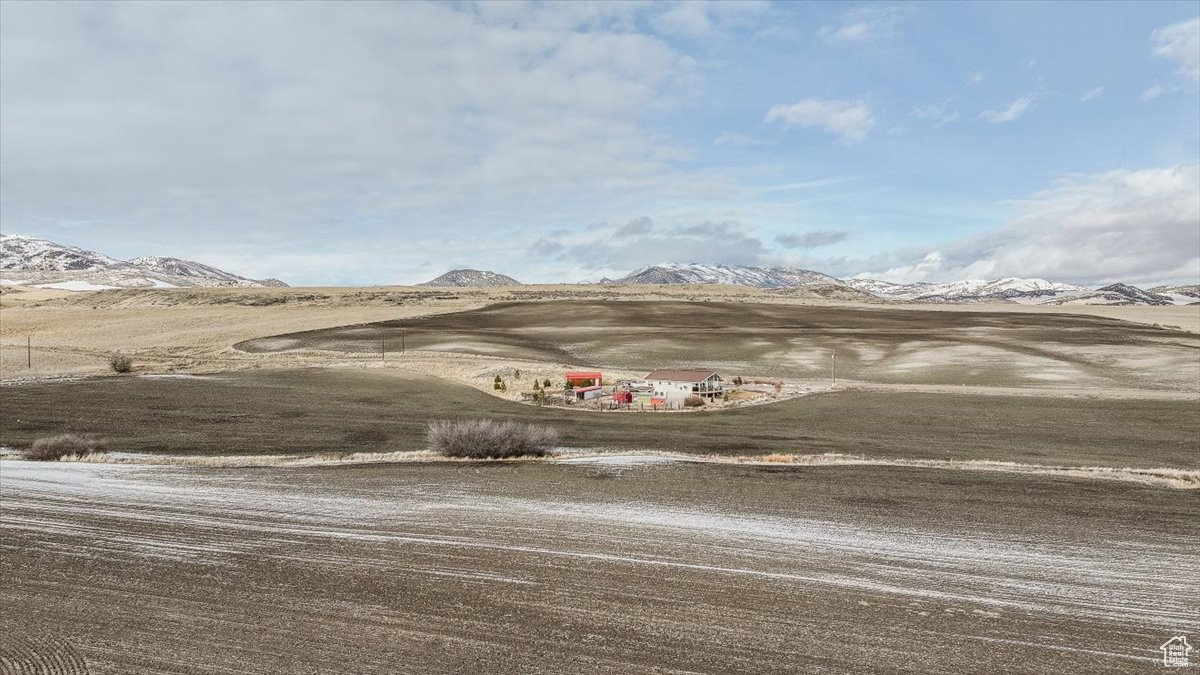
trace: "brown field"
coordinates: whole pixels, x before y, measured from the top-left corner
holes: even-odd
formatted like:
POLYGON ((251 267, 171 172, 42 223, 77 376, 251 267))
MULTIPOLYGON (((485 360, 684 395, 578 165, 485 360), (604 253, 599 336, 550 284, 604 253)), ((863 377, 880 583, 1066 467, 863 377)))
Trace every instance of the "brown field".
POLYGON ((1122 672, 1153 669, 1159 643, 1200 621, 1197 605, 1181 590, 1199 584, 1200 508, 1192 493, 1109 483, 909 469, 750 467, 591 463, 427 464, 310 469, 212 470, 5 462, 0 659, 63 658, 97 673, 490 672, 1122 672), (870 649, 846 648, 866 635, 870 649))
POLYGON ((418 351, 459 353, 528 361, 587 365, 645 371, 666 365, 710 367, 731 375, 813 379, 831 376, 831 356, 836 349, 838 370, 845 379, 870 382, 983 386, 1112 386, 1200 390, 1200 338, 1189 333, 1079 315, 987 312, 945 312, 885 307, 838 307, 716 302, 627 301, 623 302, 552 301, 536 303, 502 303, 475 310, 302 332, 245 341, 234 346, 250 353, 314 350, 366 354, 404 347, 418 351))
POLYGON ((98 433, 120 449, 171 454, 293 454, 364 451, 371 452, 419 450, 429 419, 491 418, 550 424, 561 431, 564 446, 748 455, 768 451, 811 453, 835 452, 876 457, 1015 461, 1048 464, 1199 468, 1200 406, 1195 400, 1093 399, 875 391, 846 391, 733 410, 692 413, 597 414, 517 404, 442 379, 390 370, 308 369, 247 371, 195 377, 113 377, 8 386, 0 400, 0 444, 22 446, 39 437, 62 432, 98 433))
POLYGON ((562 286, 501 289, 211 289, 82 293, 4 290, 0 295, 0 446, 19 448, 57 432, 99 433, 114 452, 98 463, 0 460, 0 673, 689 672, 1125 672, 1153 669, 1162 641, 1200 625, 1200 611, 1185 591, 1200 582, 1200 500, 1200 308, 848 305, 848 299, 730 288, 612 288, 562 286), (533 381, 584 364, 621 377, 664 365, 714 367, 729 375, 785 380, 799 396, 757 405, 686 413, 617 413, 537 407, 513 401, 533 381), (564 445, 558 458, 507 462, 433 461, 420 452, 429 420, 468 418, 535 422, 556 428, 564 445), (106 358, 118 350, 134 359, 133 375, 109 374, 106 358), (839 387, 826 385, 830 349, 838 350, 839 387), (502 396, 489 390, 495 373, 512 384, 502 396))

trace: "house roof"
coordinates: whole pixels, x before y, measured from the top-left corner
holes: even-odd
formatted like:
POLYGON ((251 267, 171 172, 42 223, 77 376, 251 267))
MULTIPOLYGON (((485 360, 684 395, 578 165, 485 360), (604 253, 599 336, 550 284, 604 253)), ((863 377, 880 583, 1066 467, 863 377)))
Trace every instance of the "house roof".
POLYGON ((603 374, 599 371, 569 371, 564 374, 567 379, 600 379, 603 374))
POLYGON ((647 380, 661 380, 687 382, 701 382, 716 374, 715 370, 707 369, 658 369, 648 374, 645 378, 647 380))
POLYGON ((601 385, 593 385, 595 386, 580 387, 572 389, 575 392, 587 392, 602 389, 601 385))

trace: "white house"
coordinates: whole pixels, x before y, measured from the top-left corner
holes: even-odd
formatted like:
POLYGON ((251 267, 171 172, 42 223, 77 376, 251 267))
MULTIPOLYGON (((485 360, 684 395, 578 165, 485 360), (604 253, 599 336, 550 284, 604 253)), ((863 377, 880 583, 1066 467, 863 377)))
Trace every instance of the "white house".
POLYGON ((715 371, 706 369, 659 369, 648 374, 645 379, 653 388, 653 397, 679 401, 693 394, 710 399, 723 395, 723 380, 715 371))

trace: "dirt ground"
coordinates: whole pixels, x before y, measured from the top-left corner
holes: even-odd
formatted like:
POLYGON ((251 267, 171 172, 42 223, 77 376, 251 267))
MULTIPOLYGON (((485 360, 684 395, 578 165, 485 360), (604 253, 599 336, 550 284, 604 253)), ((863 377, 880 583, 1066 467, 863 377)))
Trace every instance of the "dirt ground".
MULTIPOLYGON (((105 374, 107 356, 117 351, 135 356, 140 370, 147 372, 222 370, 269 365, 277 368, 302 361, 331 364, 327 353, 311 358, 296 353, 248 359, 246 354, 230 347, 236 343, 283 334, 477 309, 493 303, 519 301, 668 301, 757 303, 803 308, 839 307, 872 309, 880 307, 737 287, 618 287, 539 286, 510 289, 335 288, 195 289, 122 290, 80 293, 63 291, 2 289, 0 296, 0 380, 105 374)), ((1102 317, 1147 325, 1175 326, 1200 334, 1200 307, 1089 307, 1047 308, 1008 304, 970 305, 898 305, 886 305, 888 311, 950 314, 987 312, 1034 316, 1102 317)), ((455 367, 462 359, 444 358, 445 352, 434 352, 430 358, 455 367)), ((846 357, 855 353, 855 345, 850 345, 846 357)), ((795 369, 801 364, 781 363, 795 369)))
POLYGON ((6 386, 0 399, 0 445, 23 446, 37 438, 67 431, 100 434, 116 449, 175 454, 294 454, 366 451, 409 451, 422 449, 428 420, 476 418, 511 419, 554 426, 567 446, 749 455, 758 452, 841 453, 874 457, 1012 461, 1048 464, 1200 468, 1200 404, 1193 400, 1105 399, 851 390, 740 409, 689 414, 655 413, 588 413, 518 404, 445 380, 398 370, 313 368, 301 370, 261 370, 188 377, 112 377, 6 386))
POLYGON ((1200 506, 1192 493, 1058 479, 853 468, 775 469, 654 464, 436 464, 265 471, 172 469, 5 461, 0 598, 0 664, 57 657, 61 672, 121 673, 610 672, 1065 672, 1120 673, 1154 669, 1158 644, 1200 622, 1200 611, 1185 590, 1199 584, 1200 506))
POLYGON ((445 352, 530 361, 612 367, 638 372, 665 366, 712 368, 731 376, 804 379, 842 377, 853 381, 980 386, 1114 386, 1200 390, 1200 338, 1184 331, 1149 327, 1111 319, 1064 314, 986 312, 944 312, 886 307, 825 307, 751 303, 643 301, 603 302, 573 300, 492 304, 481 309, 281 335, 238 343, 235 348, 254 353, 313 350, 370 355, 400 345, 419 352, 445 352))
POLYGON ((1154 669, 1158 645, 1199 625, 1200 611, 1185 591, 1200 582, 1200 502, 1195 499, 1200 452, 1200 308, 853 305, 845 299, 725 288, 524 287, 509 289, 237 289, 0 292, 0 447, 66 431, 102 434, 128 464, 0 461, 0 673, 702 672, 1125 672, 1154 669), (735 409, 638 414, 541 408, 512 401, 531 382, 583 364, 620 376, 663 365, 716 367, 732 375, 777 377, 810 395, 735 409), (627 454, 497 463, 379 460, 421 448, 428 421, 466 417, 538 422, 558 428, 567 455, 582 448, 627 454), (234 454, 256 462, 286 456, 323 464, 203 468, 234 454), (114 376, 105 363, 113 351, 133 357, 135 373, 114 376), (787 464, 789 453, 875 462, 787 464), (826 385, 825 353, 837 348, 839 385, 826 385), (489 389, 495 373, 513 385, 502 396, 489 389), (325 465, 356 460, 357 453, 378 453, 372 464, 325 465))

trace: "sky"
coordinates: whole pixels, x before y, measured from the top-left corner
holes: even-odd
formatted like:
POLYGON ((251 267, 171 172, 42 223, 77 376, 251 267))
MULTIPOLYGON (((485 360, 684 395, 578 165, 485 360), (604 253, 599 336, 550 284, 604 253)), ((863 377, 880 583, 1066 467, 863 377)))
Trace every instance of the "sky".
POLYGON ((527 283, 596 280, 662 261, 799 266, 831 274, 908 282, 1020 276, 1083 284, 1200 283, 1200 13, 1196 2, 848 3, 689 2, 67 3, 0 2, 0 232, 38 236, 123 258, 158 254, 189 258, 256 278, 277 277, 295 285, 359 285, 420 282, 457 267, 495 270, 527 283))

